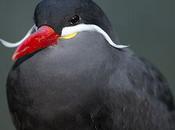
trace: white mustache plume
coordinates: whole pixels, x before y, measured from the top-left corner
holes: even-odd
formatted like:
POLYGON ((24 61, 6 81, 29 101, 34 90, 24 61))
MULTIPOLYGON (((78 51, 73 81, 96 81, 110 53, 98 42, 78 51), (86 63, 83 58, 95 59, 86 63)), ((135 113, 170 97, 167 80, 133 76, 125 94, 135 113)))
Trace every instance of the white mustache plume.
MULTIPOLYGON (((63 28, 61 36, 64 36, 74 33, 86 31, 94 31, 99 33, 107 40, 110 45, 114 47, 120 49, 129 47, 125 45, 119 45, 114 43, 106 32, 98 26, 97 25, 89 24, 80 24, 78 25, 69 27, 65 27, 63 28)), ((2 39, 0 39, 0 43, 6 47, 11 48, 17 47, 18 46, 24 42, 32 33, 33 31, 37 31, 37 29, 38 29, 36 25, 33 25, 33 26, 27 33, 24 37, 24 38, 19 41, 15 43, 8 42, 2 39)))
POLYGON ((102 36, 103 34, 103 36, 110 45, 114 47, 120 49, 129 47, 125 45, 119 45, 113 42, 109 35, 101 28, 99 26, 92 24, 77 24, 79 25, 68 27, 64 27, 62 31, 62 36, 64 36, 74 33, 86 31, 94 31, 100 33, 102 36))
POLYGON ((23 43, 25 39, 29 37, 32 33, 32 32, 37 30, 37 29, 36 25, 33 25, 33 26, 27 33, 24 37, 24 38, 19 41, 15 43, 8 42, 2 39, 0 39, 0 43, 6 47, 11 48, 17 47, 18 46, 23 43))

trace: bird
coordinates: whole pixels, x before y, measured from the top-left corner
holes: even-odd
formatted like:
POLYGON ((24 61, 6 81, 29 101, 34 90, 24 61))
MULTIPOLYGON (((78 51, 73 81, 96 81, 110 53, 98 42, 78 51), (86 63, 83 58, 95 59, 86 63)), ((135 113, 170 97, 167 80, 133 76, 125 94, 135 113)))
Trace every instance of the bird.
POLYGON ((7 95, 9 110, 11 114, 13 122, 17 130, 175 130, 175 109, 173 97, 166 79, 154 65, 144 58, 138 56, 126 45, 121 45, 119 40, 115 35, 110 21, 100 7, 96 3, 91 0, 43 0, 35 7, 34 18, 34 25, 22 40, 13 44, 1 39, 0 42, 7 47, 17 47, 12 57, 14 63, 8 75, 7 82, 7 95))

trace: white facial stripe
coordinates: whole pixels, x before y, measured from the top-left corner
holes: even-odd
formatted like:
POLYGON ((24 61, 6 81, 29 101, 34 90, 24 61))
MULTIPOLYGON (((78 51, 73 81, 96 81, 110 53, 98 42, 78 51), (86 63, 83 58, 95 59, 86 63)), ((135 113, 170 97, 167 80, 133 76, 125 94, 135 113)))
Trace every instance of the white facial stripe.
POLYGON ((12 48, 19 46, 22 42, 23 43, 24 40, 29 37, 34 30, 37 30, 37 28, 35 24, 27 33, 24 38, 19 41, 19 42, 14 43, 8 42, 2 39, 0 39, 0 43, 4 45, 5 47, 12 48))
POLYGON ((63 28, 61 36, 64 36, 69 35, 73 33, 81 32, 86 31, 94 31, 99 33, 103 35, 106 40, 107 40, 110 45, 116 48, 125 48, 129 46, 123 45, 118 45, 114 43, 106 32, 98 26, 97 25, 89 24, 80 24, 78 25, 69 27, 65 27, 63 28))
MULTIPOLYGON (((129 46, 123 45, 118 45, 114 43, 106 32, 98 26, 97 25, 89 24, 80 24, 75 26, 69 27, 64 27, 62 31, 62 34, 60 35, 64 36, 69 35, 73 33, 81 32, 86 31, 94 31, 99 33, 103 35, 106 40, 107 40, 110 45, 116 48, 125 48, 129 46)), ((35 24, 27 33, 23 39, 18 42, 14 43, 8 42, 2 39, 0 39, 0 43, 9 48, 13 48, 18 46, 23 43, 23 41, 29 37, 34 30, 35 30, 36 32, 37 28, 35 24)))

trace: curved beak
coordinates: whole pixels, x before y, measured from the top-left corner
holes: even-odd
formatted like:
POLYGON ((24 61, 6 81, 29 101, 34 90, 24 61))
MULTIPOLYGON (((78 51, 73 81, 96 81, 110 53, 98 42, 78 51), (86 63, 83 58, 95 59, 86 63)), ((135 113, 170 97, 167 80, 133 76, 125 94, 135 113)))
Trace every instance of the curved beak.
POLYGON ((12 60, 16 61, 17 60, 20 58, 21 58, 25 56, 33 53, 41 49, 47 48, 47 47, 56 45, 59 42, 57 41, 60 36, 60 35, 55 32, 51 27, 47 26, 41 26, 37 31, 32 34, 27 38, 24 40, 22 44, 20 44, 14 53, 12 57, 12 60))

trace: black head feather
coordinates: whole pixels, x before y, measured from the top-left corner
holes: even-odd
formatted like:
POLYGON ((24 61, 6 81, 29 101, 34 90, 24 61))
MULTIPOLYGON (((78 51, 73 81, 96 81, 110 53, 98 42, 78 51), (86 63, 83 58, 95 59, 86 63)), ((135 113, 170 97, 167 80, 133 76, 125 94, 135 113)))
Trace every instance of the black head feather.
POLYGON ((61 34, 62 28, 65 27, 75 25, 81 23, 89 24, 93 24, 97 25, 107 32, 111 37, 113 37, 111 24, 110 23, 104 12, 102 11, 100 7, 91 0, 44 0, 38 4, 35 10, 34 19, 35 22, 37 26, 48 25, 52 27, 60 34, 61 34))

